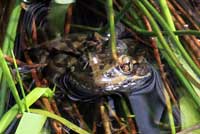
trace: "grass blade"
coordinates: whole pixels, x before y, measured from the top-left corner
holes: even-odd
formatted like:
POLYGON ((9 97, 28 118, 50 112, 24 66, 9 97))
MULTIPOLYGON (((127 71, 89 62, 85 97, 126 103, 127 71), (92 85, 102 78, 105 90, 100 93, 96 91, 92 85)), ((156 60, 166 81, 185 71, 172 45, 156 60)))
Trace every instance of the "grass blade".
MULTIPOLYGON (((26 96, 27 107, 29 107, 39 99, 40 97, 45 95, 45 97, 51 97, 53 96, 53 92, 48 88, 40 88, 38 87, 34 89, 26 96)), ((16 116, 18 114, 19 110, 19 107, 16 103, 9 111, 5 113, 3 117, 1 118, 0 123, 0 133, 3 133, 5 130, 16 116)), ((20 102, 24 103, 24 99, 20 102)))
POLYGON ((29 111, 29 109, 26 104, 26 97, 25 92, 23 87, 23 83, 19 72, 17 64, 15 58, 13 51, 11 52, 14 63, 15 68, 17 73, 17 76, 19 83, 22 94, 23 98, 24 98, 26 111, 29 111))
POLYGON ((7 83, 14 97, 16 102, 18 105, 21 112, 23 112, 23 107, 21 101, 20 103, 20 98, 16 87, 10 71, 8 66, 3 56, 3 53, 1 49, 0 50, 0 62, 1 60, 0 64, 2 71, 3 69, 4 77, 6 77, 7 83))
POLYGON ((66 126, 67 127, 76 132, 80 134, 90 134, 90 133, 77 126, 74 124, 63 118, 48 111, 37 109, 30 109, 31 112, 43 115, 47 115, 46 116, 56 120, 60 122, 66 126))
POLYGON ((108 12, 108 18, 110 30, 110 37, 111 35, 110 41, 111 45, 112 53, 114 59, 118 59, 117 56, 116 41, 115 28, 114 17, 113 2, 112 0, 107 0, 108 12))
POLYGON ((158 21, 166 31, 171 38, 174 43, 181 53, 184 58, 190 66, 194 72, 195 72, 198 77, 200 76, 200 70, 197 66, 193 61, 189 55, 183 47, 182 45, 177 39, 174 33, 172 31, 174 30, 171 30, 165 21, 156 10, 147 0, 143 0, 142 2, 147 9, 149 9, 149 11, 151 11, 153 15, 158 21))
MULTIPOLYGON (((13 50, 15 37, 16 37, 16 32, 18 24, 19 17, 21 12, 21 8, 18 0, 16 0, 16 3, 14 9, 13 9, 9 19, 9 22, 7 28, 6 33, 2 47, 2 49, 3 53, 9 55, 12 50, 13 50)), ((3 71, 1 67, 0 69, 0 82, 1 80, 0 88, 1 86, 0 95, 0 107, 1 105, 0 112, 0 117, 1 117, 5 110, 5 109, 4 105, 5 107, 6 100, 5 102, 8 92, 7 88, 8 88, 5 75, 3 75, 3 71)))

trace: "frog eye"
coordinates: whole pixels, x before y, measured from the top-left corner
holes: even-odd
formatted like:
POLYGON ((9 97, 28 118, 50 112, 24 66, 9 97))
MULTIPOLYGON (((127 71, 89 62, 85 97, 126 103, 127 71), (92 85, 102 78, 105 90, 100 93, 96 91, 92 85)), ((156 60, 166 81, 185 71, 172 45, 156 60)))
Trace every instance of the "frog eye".
POLYGON ((120 71, 125 74, 129 74, 133 71, 133 67, 132 58, 131 57, 126 55, 122 55, 119 60, 119 64, 120 62, 119 67, 120 71))

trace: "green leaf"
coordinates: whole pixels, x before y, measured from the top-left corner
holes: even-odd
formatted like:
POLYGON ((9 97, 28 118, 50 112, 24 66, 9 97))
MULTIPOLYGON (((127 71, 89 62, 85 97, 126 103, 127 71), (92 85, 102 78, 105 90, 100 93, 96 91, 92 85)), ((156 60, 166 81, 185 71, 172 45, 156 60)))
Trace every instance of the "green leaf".
POLYGON ((47 116, 48 117, 49 117, 58 121, 65 125, 65 126, 69 128, 75 132, 79 133, 80 134, 90 134, 90 133, 86 131, 74 124, 64 118, 63 118, 48 111, 37 109, 30 109, 30 112, 36 113, 47 116))
POLYGON ((23 110, 22 103, 20 102, 20 98, 16 87, 14 81, 12 77, 12 75, 10 71, 6 61, 5 61, 3 53, 1 49, 0 50, 0 59, 1 63, 0 61, 0 66, 3 71, 4 77, 6 77, 7 83, 13 95, 16 102, 19 106, 21 112, 23 112, 24 108, 23 110))
POLYGON ((47 118, 46 116, 38 114, 32 113, 27 113, 25 112, 22 117, 18 126, 15 134, 39 134, 42 129, 43 126, 47 118))
MULTIPOLYGON (((5 36, 3 44, 2 43, 2 48, 3 54, 5 54, 9 55, 11 51, 14 47, 14 43, 17 32, 17 28, 21 12, 21 8, 20 3, 18 0, 16 0, 15 7, 14 7, 10 16, 8 25, 7 27, 5 36)), ((4 70, 2 70, 2 66, 1 65, 0 72, 0 82, 1 80, 0 87, 1 87, 0 94, 0 118, 5 110, 6 101, 5 100, 7 99, 8 89, 7 78, 5 74, 3 74, 4 70)), ((19 99, 18 95, 14 95, 16 100, 18 101, 19 99)), ((16 91, 12 91, 13 94, 16 91)), ((20 106, 19 102, 17 102, 20 106)), ((10 81, 9 79, 8 81, 10 81)), ((2 60, 1 61, 2 63, 2 60)))
MULTIPOLYGON (((197 105, 195 104, 193 100, 188 94, 184 93, 183 97, 181 98, 179 102, 180 102, 181 118, 181 122, 182 120, 181 124, 182 129, 185 129, 197 124, 200 122, 200 116, 198 108, 197 110, 197 105)), ((191 134, 199 134, 200 132, 200 130, 195 130, 194 132, 193 130, 191 134)))
MULTIPOLYGON (((17 104, 15 104, 9 111, 5 113, 3 117, 1 118, 0 123, 0 134, 4 132, 5 130, 10 124, 19 112, 19 108, 17 104)), ((52 95, 51 91, 52 92, 49 88, 40 88, 38 87, 34 89, 26 96, 26 101, 27 107, 29 107, 34 103, 42 96, 47 92, 48 94, 48 91, 52 95)), ((23 103, 24 103, 24 99, 20 101, 22 102, 23 103)), ((49 94, 48 96, 50 96, 49 94)))
POLYGON ((66 13, 70 3, 74 2, 74 0, 55 0, 50 3, 50 10, 47 17, 48 20, 50 25, 50 30, 53 32, 50 32, 56 34, 53 36, 59 36, 59 35, 64 33, 65 21, 65 19, 66 13))

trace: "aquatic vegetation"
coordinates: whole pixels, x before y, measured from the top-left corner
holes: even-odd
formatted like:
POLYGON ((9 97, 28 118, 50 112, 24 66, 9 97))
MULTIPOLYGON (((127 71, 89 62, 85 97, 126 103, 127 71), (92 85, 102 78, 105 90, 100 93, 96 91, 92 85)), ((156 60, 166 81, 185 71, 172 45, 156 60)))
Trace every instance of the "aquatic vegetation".
POLYGON ((3 19, 7 17, 8 23, 6 32, 2 37, 3 41, 0 53, 0 82, 0 133, 29 133, 31 128, 25 125, 30 125, 34 126, 35 132, 60 133, 78 133, 82 134, 95 133, 104 133, 109 134, 114 133, 135 134, 139 132, 143 134, 172 133, 199 133, 199 122, 200 118, 198 111, 200 104, 199 94, 200 84, 200 66, 199 57, 200 51, 199 38, 200 34, 199 29, 199 2, 195 0, 182 2, 178 0, 163 0, 157 1, 149 0, 97 0, 93 1, 87 0, 83 1, 79 0, 49 1, 16 1, 14 6, 1 0, 0 4, 4 2, 5 6, 2 10, 0 20, 1 25, 5 23, 3 19), (10 11, 12 6, 12 11, 8 17, 6 11, 10 11))

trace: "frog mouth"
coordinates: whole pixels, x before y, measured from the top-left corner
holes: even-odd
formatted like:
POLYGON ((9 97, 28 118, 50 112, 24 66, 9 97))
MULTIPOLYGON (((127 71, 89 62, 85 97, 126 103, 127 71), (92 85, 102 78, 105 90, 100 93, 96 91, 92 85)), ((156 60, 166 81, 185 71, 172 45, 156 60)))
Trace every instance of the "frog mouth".
POLYGON ((111 69, 102 75, 98 79, 94 80, 90 79, 89 81, 80 81, 80 79, 76 79, 72 74, 66 75, 62 78, 60 82, 63 83, 64 87, 68 89, 69 97, 74 99, 72 100, 82 100, 87 101, 95 99, 95 97, 107 94, 114 93, 125 92, 123 93, 135 91, 139 89, 148 83, 152 79, 153 75, 152 68, 147 63, 146 68, 147 66, 147 72, 145 75, 141 75, 139 76, 132 73, 130 74, 125 74, 122 72, 120 70, 117 66, 111 69), (111 73, 112 75, 108 74, 111 73))
POLYGON ((126 78, 125 80, 118 83, 113 83, 109 85, 104 88, 105 91, 116 91, 118 90, 123 91, 127 91, 127 89, 128 89, 132 88, 131 89, 135 86, 141 85, 146 82, 145 80, 149 78, 150 76, 151 78, 151 74, 150 72, 148 73, 144 76, 134 76, 126 78))

